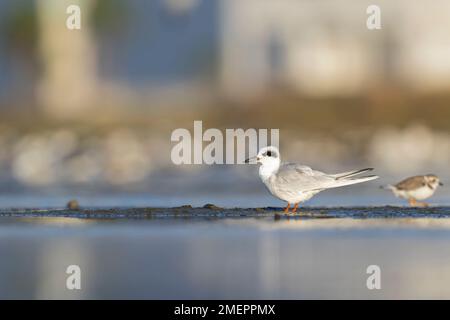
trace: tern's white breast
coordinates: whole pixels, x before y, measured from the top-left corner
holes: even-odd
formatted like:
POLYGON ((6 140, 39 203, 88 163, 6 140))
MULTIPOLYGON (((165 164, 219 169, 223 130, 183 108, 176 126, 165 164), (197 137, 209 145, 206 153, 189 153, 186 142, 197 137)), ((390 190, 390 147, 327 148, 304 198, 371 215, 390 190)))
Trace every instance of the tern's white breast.
POLYGON ((313 197, 319 191, 309 192, 305 192, 292 188, 285 184, 281 184, 277 183, 276 177, 275 173, 268 178, 263 180, 264 183, 271 194, 280 199, 286 201, 290 203, 297 203, 306 201, 313 197))

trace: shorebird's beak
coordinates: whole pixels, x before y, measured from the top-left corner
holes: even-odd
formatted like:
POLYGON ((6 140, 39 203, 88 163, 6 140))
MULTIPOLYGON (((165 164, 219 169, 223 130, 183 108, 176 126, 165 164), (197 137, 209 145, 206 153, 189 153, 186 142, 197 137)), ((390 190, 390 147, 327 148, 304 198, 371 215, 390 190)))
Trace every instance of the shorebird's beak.
POLYGON ((256 156, 252 157, 251 157, 245 160, 245 163, 254 163, 257 158, 256 156))
POLYGON ((440 187, 441 186, 443 186, 445 185, 441 182, 439 182, 440 187))

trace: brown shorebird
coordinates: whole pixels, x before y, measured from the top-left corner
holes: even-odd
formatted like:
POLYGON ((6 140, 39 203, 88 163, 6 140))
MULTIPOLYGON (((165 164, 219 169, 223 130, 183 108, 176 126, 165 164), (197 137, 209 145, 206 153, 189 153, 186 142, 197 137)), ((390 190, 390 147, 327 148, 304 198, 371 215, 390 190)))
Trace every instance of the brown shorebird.
POLYGON ((408 200, 411 206, 418 206, 425 207, 429 205, 424 202, 418 202, 428 198, 432 196, 436 190, 439 185, 442 186, 442 184, 437 176, 433 174, 426 175, 422 175, 410 177, 394 185, 388 185, 382 188, 391 190, 395 196, 408 200))

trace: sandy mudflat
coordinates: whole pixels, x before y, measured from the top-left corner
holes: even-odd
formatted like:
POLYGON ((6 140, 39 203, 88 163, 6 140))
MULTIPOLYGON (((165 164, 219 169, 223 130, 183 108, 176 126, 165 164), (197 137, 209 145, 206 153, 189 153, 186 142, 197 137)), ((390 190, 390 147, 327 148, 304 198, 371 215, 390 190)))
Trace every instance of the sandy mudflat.
POLYGON ((0 217, 68 217, 84 219, 164 219, 171 218, 175 219, 180 218, 187 219, 191 218, 196 219, 221 218, 268 218, 272 217, 276 220, 281 219, 315 219, 338 218, 372 219, 383 218, 450 218, 450 207, 439 207, 417 208, 388 206, 380 207, 305 207, 301 209, 295 214, 285 215, 282 208, 271 207, 261 208, 222 208, 211 205, 205 205, 205 207, 194 208, 188 205, 179 207, 165 208, 150 207, 146 208, 94 208, 74 210, 53 208, 54 209, 0 209, 0 217))

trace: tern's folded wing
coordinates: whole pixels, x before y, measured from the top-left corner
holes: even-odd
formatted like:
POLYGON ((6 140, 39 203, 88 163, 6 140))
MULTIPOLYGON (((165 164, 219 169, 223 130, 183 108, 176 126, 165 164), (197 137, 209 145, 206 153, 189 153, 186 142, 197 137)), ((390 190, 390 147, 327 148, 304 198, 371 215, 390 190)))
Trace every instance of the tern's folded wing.
POLYGON ((293 163, 285 163, 280 166, 280 168, 275 177, 275 182, 278 187, 294 190, 301 191, 312 191, 324 189, 329 188, 330 186, 335 180, 334 178, 324 173, 319 171, 313 170, 309 167, 293 163))

